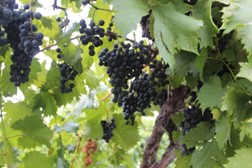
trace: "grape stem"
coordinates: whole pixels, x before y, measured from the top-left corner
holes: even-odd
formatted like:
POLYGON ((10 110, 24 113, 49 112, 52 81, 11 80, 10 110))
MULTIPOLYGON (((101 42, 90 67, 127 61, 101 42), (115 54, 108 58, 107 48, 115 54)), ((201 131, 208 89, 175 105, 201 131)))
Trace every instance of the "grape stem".
POLYGON ((87 3, 96 10, 106 11, 109 12, 113 12, 113 10, 102 8, 100 8, 96 6, 90 2, 87 3))
POLYGON ((223 63, 228 69, 229 70, 231 75, 233 78, 236 83, 237 81, 236 76, 234 74, 232 70, 227 63, 223 60, 217 59, 219 58, 208 57, 207 59, 219 61, 223 63))
POLYGON ((77 160, 77 157, 76 157, 79 151, 80 146, 82 138, 83 137, 78 134, 77 137, 78 135, 78 139, 77 144, 75 148, 73 159, 72 159, 70 168, 73 168, 74 166, 74 161, 77 160))
POLYGON ((58 9, 63 10, 65 14, 65 15, 67 19, 67 15, 66 8, 62 7, 57 5, 57 0, 54 0, 54 4, 51 6, 53 6, 53 10, 58 9))

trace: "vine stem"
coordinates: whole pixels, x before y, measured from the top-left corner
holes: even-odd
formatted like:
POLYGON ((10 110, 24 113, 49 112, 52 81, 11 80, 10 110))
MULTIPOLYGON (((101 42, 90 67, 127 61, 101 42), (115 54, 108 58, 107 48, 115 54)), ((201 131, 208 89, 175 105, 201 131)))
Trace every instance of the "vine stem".
MULTIPOLYGON (((1 123, 2 127, 1 128, 3 135, 3 136, 5 140, 7 136, 5 128, 3 115, 2 108, 2 99, 0 101, 0 115, 1 123)), ((2 96, 0 93, 1 99, 2 97, 2 96)))
POLYGON ((79 151, 80 146, 82 138, 83 137, 78 134, 78 139, 77 144, 75 148, 73 159, 72 159, 70 168, 73 168, 74 164, 74 161, 77 160, 77 157, 76 157, 79 151))
POLYGON ((166 130, 169 134, 177 128, 170 128, 170 127, 173 123, 171 119, 172 115, 177 112, 185 106, 184 100, 188 97, 190 90, 187 86, 182 86, 178 88, 170 91, 170 96, 169 97, 161 107, 160 112, 155 122, 155 124, 151 135, 147 142, 147 143, 144 150, 143 159, 141 164, 141 168, 165 168, 176 158, 173 153, 177 148, 178 146, 173 141, 172 137, 168 137, 170 138, 170 144, 167 148, 167 151, 163 154, 163 158, 159 161, 156 160, 157 151, 159 147, 162 137, 166 130))
POLYGON ((221 62, 227 67, 231 74, 235 82, 237 82, 236 76, 234 74, 232 70, 227 63, 223 60, 218 59, 218 58, 209 57, 206 59, 215 60, 221 62))
POLYGON ((100 10, 109 12, 113 12, 113 10, 102 8, 100 8, 96 6, 90 2, 87 3, 92 6, 95 10, 100 10))
POLYGON ((101 99, 101 101, 103 101, 110 97, 112 94, 113 93, 110 93, 108 94, 101 99))

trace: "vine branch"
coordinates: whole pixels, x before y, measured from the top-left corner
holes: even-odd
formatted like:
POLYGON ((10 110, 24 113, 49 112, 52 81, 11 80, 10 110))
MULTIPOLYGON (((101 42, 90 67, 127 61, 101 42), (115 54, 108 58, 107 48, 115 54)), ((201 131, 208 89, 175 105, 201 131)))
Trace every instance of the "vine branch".
POLYGON ((167 131, 173 131, 173 128, 168 128, 171 124, 172 126, 171 116, 178 111, 183 108, 184 108, 184 99, 189 95, 189 91, 190 89, 186 86, 182 86, 178 88, 171 91, 170 92, 168 97, 170 98, 166 100, 166 101, 162 106, 160 110, 160 112, 155 122, 155 124, 151 135, 147 142, 144 152, 141 168, 165 168, 171 161, 175 159, 175 156, 173 156, 173 152, 176 148, 177 150, 178 145, 174 144, 172 138, 170 141, 170 145, 167 150, 162 159, 158 162, 156 160, 156 156, 162 137, 166 130, 167 131))
POLYGON ((78 135, 78 139, 77 144, 75 148, 73 159, 72 159, 70 168, 73 168, 74 164, 74 160, 75 161, 77 157, 76 157, 78 153, 80 146, 82 138, 82 136, 78 135))

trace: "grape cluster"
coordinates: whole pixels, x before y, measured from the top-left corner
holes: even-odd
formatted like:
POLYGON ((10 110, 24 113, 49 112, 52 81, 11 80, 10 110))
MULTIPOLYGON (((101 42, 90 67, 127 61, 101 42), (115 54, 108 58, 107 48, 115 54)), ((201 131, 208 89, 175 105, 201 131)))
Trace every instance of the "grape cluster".
POLYGON ((4 30, 7 35, 7 41, 1 38, 2 45, 8 42, 13 50, 13 55, 10 57, 13 63, 10 68, 10 81, 15 83, 15 86, 19 86, 20 84, 29 81, 29 74, 30 70, 29 66, 30 66, 33 58, 39 51, 39 46, 42 45, 43 35, 42 33, 37 32, 37 28, 32 22, 33 19, 41 19, 42 15, 38 12, 34 13, 29 10, 29 5, 27 4, 23 6, 23 9, 18 10, 18 6, 15 2, 15 0, 10 0, 8 1, 3 1, 2 4, 4 6, 0 6, 0 13, 5 16, 0 18, 2 19, 0 23, 4 30))
POLYGON ((99 21, 97 25, 93 20, 90 21, 89 26, 87 26, 86 21, 82 19, 81 21, 80 19, 80 26, 81 26, 79 30, 80 34, 81 34, 80 39, 83 45, 87 46, 90 42, 92 44, 90 45, 89 46, 89 54, 90 56, 94 56, 95 54, 95 50, 94 52, 95 47, 98 47, 102 45, 103 43, 104 42, 100 39, 105 36, 105 30, 102 28, 100 27, 104 25, 104 21, 102 20, 99 21))
POLYGON ((78 73, 72 66, 65 63, 61 63, 60 65, 59 63, 60 75, 61 73, 60 85, 60 89, 62 93, 67 93, 72 92, 72 91, 75 86, 76 85, 72 82, 70 81, 74 81, 75 78, 78 73))
POLYGON ((101 124, 103 131, 103 135, 102 139, 103 139, 108 143, 111 138, 113 135, 113 130, 116 126, 114 117, 112 120, 111 118, 111 122, 105 121, 107 120, 103 120, 102 119, 101 124))
POLYGON ((146 108, 150 107, 151 103, 162 105, 162 104, 166 99, 166 93, 165 87, 168 83, 167 78, 165 71, 168 66, 161 61, 151 58, 152 51, 148 48, 143 45, 143 42, 137 43, 133 45, 130 43, 124 44, 126 43, 121 42, 120 45, 116 44, 115 43, 114 48, 110 51, 106 48, 99 53, 99 65, 108 67, 107 72, 110 78, 110 82, 113 88, 111 91, 114 95, 113 102, 116 103, 123 108, 124 118, 134 124, 134 113, 138 111, 143 114, 146 108), (143 71, 146 65, 150 66, 149 67, 149 73, 143 71))
MULTIPOLYGON (((194 105, 193 105, 187 108, 183 111, 184 115, 184 119, 180 124, 182 130, 182 134, 185 135, 191 130, 189 129, 196 127, 198 123, 203 122, 201 121, 207 122, 214 123, 213 117, 211 112, 208 108, 204 111, 203 115, 201 110, 198 106, 194 105)), ((182 154, 188 154, 192 153, 195 148, 187 148, 187 146, 183 144, 182 147, 182 154)))

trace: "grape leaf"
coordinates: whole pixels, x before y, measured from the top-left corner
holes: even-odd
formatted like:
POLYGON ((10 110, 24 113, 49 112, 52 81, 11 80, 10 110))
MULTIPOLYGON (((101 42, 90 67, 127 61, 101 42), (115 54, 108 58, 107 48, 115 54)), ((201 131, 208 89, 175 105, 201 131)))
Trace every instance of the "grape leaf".
POLYGON ((8 140, 4 140, 6 141, 0 142, 0 166, 2 167, 7 166, 4 164, 7 164, 8 167, 12 167, 14 164, 18 162, 18 160, 10 143, 8 140))
POLYGON ((252 150, 252 148, 241 148, 243 149, 239 149, 235 151, 235 156, 228 159, 229 162, 223 166, 226 168, 233 168, 242 167, 247 168, 251 167, 252 150))
POLYGON ((24 136, 20 137, 18 140, 20 145, 21 145, 28 148, 33 147, 44 144, 48 146, 52 145, 49 142, 52 137, 53 134, 51 130, 44 124, 42 119, 41 118, 40 114, 33 113, 31 116, 28 116, 21 120, 16 121, 11 127, 17 130, 21 130, 24 134, 24 136))
POLYGON ((249 118, 252 116, 251 111, 252 111, 252 107, 249 102, 250 102, 252 97, 248 95, 241 90, 231 87, 229 87, 227 91, 227 92, 223 98, 222 110, 223 111, 227 110, 227 111, 231 116, 231 114, 235 114, 237 120, 238 119, 239 121, 244 120, 249 118))
POLYGON ((68 164, 67 160, 61 157, 57 157, 57 159, 56 168, 69 168, 69 164, 68 164))
POLYGON ((86 79, 86 82, 89 87, 94 89, 95 88, 99 86, 99 79, 98 79, 96 74, 95 71, 91 70, 87 71, 83 74, 84 79, 86 79))
POLYGON ((252 130, 251 132, 252 128, 252 122, 246 121, 248 122, 242 122, 242 126, 240 128, 240 141, 243 141, 246 136, 250 138, 251 140, 252 138, 252 130))
POLYGON ((80 12, 81 11, 80 7, 82 6, 81 3, 81 1, 76 1, 72 0, 68 1, 70 0, 62 0, 61 3, 65 6, 66 6, 67 9, 70 8, 75 12, 80 12))
POLYGON ((99 140, 102 136, 102 128, 100 123, 107 111, 107 108, 106 103, 102 103, 97 109, 85 109, 84 111, 86 114, 85 120, 86 120, 85 137, 87 137, 89 139, 95 139, 99 138, 99 140))
POLYGON ((216 106, 220 108, 221 107, 222 97, 223 97, 225 93, 225 89, 221 87, 221 82, 220 78, 216 76, 213 76, 207 80, 202 87, 198 93, 198 99, 200 104, 200 108, 201 106, 202 110, 204 110, 209 107, 216 107, 216 106), (207 100, 206 98, 207 96, 207 100))
POLYGON ((196 127, 191 129, 182 139, 182 143, 186 144, 186 146, 190 148, 196 146, 201 143, 212 138, 213 138, 214 133, 214 129, 212 128, 211 124, 210 124, 206 122, 200 122, 196 127), (207 135, 206 133, 207 131, 207 135))
POLYGON ((65 62, 66 63, 73 66, 76 71, 80 73, 82 72, 82 66, 79 66, 79 63, 81 63, 81 50, 79 45, 75 45, 72 43, 68 43, 67 46, 61 48, 62 50, 63 58, 62 58, 65 62))
POLYGON ((33 109, 34 110, 41 107, 43 108, 43 114, 47 115, 45 116, 54 115, 55 117, 57 110, 57 108, 56 101, 52 95, 53 94, 51 94, 47 92, 42 92, 44 91, 41 92, 35 96, 33 100, 34 100, 34 104, 33 109))
POLYGON ((39 31, 44 33, 43 34, 43 35, 50 38, 50 41, 51 39, 53 43, 55 39, 59 38, 61 34, 61 30, 59 26, 59 23, 57 22, 55 17, 53 16, 48 16, 46 17, 42 17, 42 19, 40 20, 33 20, 33 24, 35 24, 38 28, 39 31))
POLYGON ((60 71, 58 66, 56 62, 54 60, 51 64, 51 68, 48 71, 46 80, 47 82, 43 85, 42 90, 48 90, 56 88, 58 88, 60 84, 60 71))
POLYGON ((203 21, 204 26, 200 27, 199 32, 200 43, 200 47, 203 48, 209 46, 213 47, 214 46, 213 41, 213 37, 218 33, 218 29, 216 25, 213 23, 211 14, 211 10, 212 4, 214 0, 206 0, 208 1, 201 0, 196 3, 192 11, 192 14, 195 18, 203 21))
POLYGON ((58 45, 63 47, 66 43, 71 43, 71 41, 69 40, 71 37, 73 33, 74 32, 78 31, 78 30, 80 26, 78 23, 73 23, 73 24, 69 30, 57 39, 58 41, 58 45))
POLYGON ((188 72, 190 72, 192 64, 192 62, 195 58, 195 55, 191 53, 185 52, 180 52, 176 54, 175 57, 176 64, 174 65, 174 69, 173 74, 169 76, 171 84, 174 87, 178 87, 183 81, 188 72))
POLYGON ((2 71, 0 75, 0 89, 4 96, 9 96, 15 94, 17 92, 17 88, 15 87, 14 83, 10 82, 10 66, 12 63, 11 59, 10 59, 9 55, 11 55, 11 54, 8 50, 5 55, 8 55, 7 58, 4 59, 5 68, 2 70, 0 71, 2 71))
POLYGON ((199 72, 200 76, 200 78, 203 82, 203 74, 204 74, 203 72, 206 61, 207 61, 208 53, 206 48, 204 48, 200 51, 200 55, 196 57, 194 64, 195 69, 199 72))
MULTIPOLYGON (((105 12, 102 10, 96 10, 95 8, 91 8, 89 13, 89 17, 92 18, 93 18, 94 15, 94 20, 97 24, 100 20, 104 20, 104 22, 105 22, 103 27, 105 28, 109 26, 109 22, 110 23, 113 16, 113 13, 111 12, 105 12)), ((107 10, 111 10, 110 6, 111 5, 105 2, 102 1, 104 0, 96 0, 96 6, 103 9, 107 10)))
POLYGON ((126 125, 122 115, 120 114, 115 114, 113 117, 115 118, 116 126, 116 127, 113 132, 114 135, 111 140, 117 144, 118 144, 123 147, 123 148, 127 150, 134 146, 140 139, 139 132, 138 133, 138 128, 134 126, 126 125))
POLYGON ((221 121, 216 122, 216 139, 219 147, 221 150, 230 138, 231 130, 231 122, 229 116, 225 115, 227 116, 222 116, 220 120, 221 121))
POLYGON ((235 29, 237 30, 237 37, 242 40, 241 41, 247 51, 251 53, 252 51, 252 42, 251 44, 252 38, 252 23, 251 25, 252 15, 251 11, 252 5, 252 1, 244 0, 240 0, 238 1, 232 1, 228 6, 224 7, 222 11, 223 15, 223 24, 221 28, 221 29, 225 29, 224 33, 228 33, 235 29))
POLYGON ((23 102, 16 103, 8 102, 4 104, 4 109, 2 110, 6 112, 5 119, 5 121, 9 124, 7 125, 11 125, 15 122, 22 119, 31 114, 32 110, 29 105, 23 102))
POLYGON ((37 72, 36 79, 33 80, 33 82, 36 86, 40 88, 46 81, 47 76, 47 72, 48 72, 45 68, 46 63, 45 61, 41 64, 40 68, 41 66, 41 71, 39 72, 37 72))
POLYGON ((33 151, 25 155, 25 156, 23 160, 24 164, 26 168, 35 168, 33 167, 42 168, 53 168, 54 166, 54 162, 53 158, 50 158, 46 156, 47 155, 41 153, 37 151, 33 151))
POLYGON ((187 16, 177 11, 175 6, 172 3, 160 4, 152 8, 152 12, 155 19, 154 22, 154 35, 155 41, 160 53, 161 57, 170 65, 171 69, 173 69, 175 64, 174 54, 179 50, 183 50, 191 52, 198 54, 198 32, 200 28, 203 24, 201 20, 197 20, 192 17, 187 16))
POLYGON ((114 0, 113 2, 112 0, 113 8, 116 12, 115 20, 116 24, 116 25, 124 37, 133 30, 136 29, 137 25, 141 20, 142 17, 148 14, 149 9, 146 2, 143 0, 126 0, 128 1, 122 0, 114 0), (129 23, 128 21, 130 21, 130 25, 129 23))
POLYGON ((220 150, 219 149, 216 141, 214 139, 213 141, 205 143, 201 149, 196 151, 192 154, 191 165, 192 163, 193 168, 209 168, 221 166, 221 162, 222 163, 226 162, 226 160, 224 156, 220 150))
POLYGON ((177 158, 175 162, 175 168, 190 168, 190 164, 191 156, 181 156, 177 157, 177 158))
POLYGON ((251 83, 252 81, 252 58, 249 58, 249 61, 246 63, 239 63, 241 67, 240 72, 236 75, 239 77, 240 77, 248 79, 251 83))

